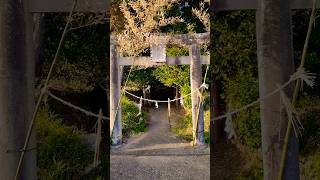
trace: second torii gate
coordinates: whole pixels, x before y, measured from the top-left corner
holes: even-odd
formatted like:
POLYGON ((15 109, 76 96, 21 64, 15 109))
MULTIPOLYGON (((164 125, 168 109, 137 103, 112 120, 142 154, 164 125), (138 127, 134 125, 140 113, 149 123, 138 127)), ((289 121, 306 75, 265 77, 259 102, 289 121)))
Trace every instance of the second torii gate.
MULTIPOLYGON (((210 56, 201 56, 199 43, 209 40, 210 33, 202 33, 204 34, 188 35, 176 35, 164 37, 174 42, 179 41, 189 46, 189 56, 177 57, 166 57, 166 52, 165 48, 166 44, 162 44, 151 46, 151 57, 120 57, 117 51, 117 46, 116 37, 111 37, 110 54, 110 132, 112 135, 112 141, 114 145, 118 145, 122 143, 121 109, 120 100, 121 82, 120 67, 128 65, 148 66, 169 65, 190 65, 191 92, 196 92, 202 83, 202 71, 201 65, 210 63, 210 56)), ((198 93, 192 93, 192 117, 193 131, 197 131, 196 134, 195 144, 204 144, 204 126, 203 105, 199 107, 200 97, 198 93), (197 118, 197 114, 200 107, 200 112, 197 118)))

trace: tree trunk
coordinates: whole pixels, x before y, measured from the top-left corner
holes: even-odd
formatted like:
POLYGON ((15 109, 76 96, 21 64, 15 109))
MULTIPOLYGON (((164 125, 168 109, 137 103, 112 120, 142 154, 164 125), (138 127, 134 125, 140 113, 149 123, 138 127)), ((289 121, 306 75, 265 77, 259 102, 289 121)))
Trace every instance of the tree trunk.
MULTIPOLYGON (((0 2, 0 90, 0 175, 1 179, 14 179, 19 159, 24 142, 26 138, 27 131, 34 109, 34 59, 32 32, 32 17, 27 10, 26 1, 10 0, 4 0, 0 2)), ((33 131, 23 164, 21 174, 21 179, 31 180, 36 179, 36 146, 35 131, 33 131)))
MULTIPOLYGON (((220 93, 221 91, 221 82, 217 80, 213 80, 211 84, 210 97, 211 108, 210 111, 211 119, 212 119, 221 115, 220 93)), ((225 134, 224 130, 225 124, 225 120, 223 119, 219 119, 221 120, 213 121, 212 120, 213 134, 213 143, 216 144, 222 142, 225 138, 225 134)))
MULTIPOLYGON (((259 77, 259 89, 260 97, 263 97, 270 93, 285 82, 289 80, 290 76, 294 71, 294 66, 292 42, 290 1, 274 0, 258 0, 257 21, 257 41, 258 55, 259 77)), ((285 113, 280 113, 281 108, 280 99, 280 94, 278 93, 260 103, 262 139, 263 164, 265 180, 273 180, 277 178, 280 168, 280 159, 283 142, 288 119, 285 113)), ((298 142, 293 133, 288 148, 288 154, 285 171, 284 179, 292 180, 299 179, 298 142)), ((290 98, 292 94, 292 86, 285 91, 290 98)))

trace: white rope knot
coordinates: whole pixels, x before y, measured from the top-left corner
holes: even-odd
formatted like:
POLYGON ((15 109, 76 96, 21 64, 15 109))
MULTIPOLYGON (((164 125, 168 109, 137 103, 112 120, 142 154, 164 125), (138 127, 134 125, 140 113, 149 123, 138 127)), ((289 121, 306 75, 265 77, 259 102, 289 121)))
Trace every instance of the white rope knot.
POLYGON ((159 106, 157 100, 155 103, 155 106, 158 110, 159 106))

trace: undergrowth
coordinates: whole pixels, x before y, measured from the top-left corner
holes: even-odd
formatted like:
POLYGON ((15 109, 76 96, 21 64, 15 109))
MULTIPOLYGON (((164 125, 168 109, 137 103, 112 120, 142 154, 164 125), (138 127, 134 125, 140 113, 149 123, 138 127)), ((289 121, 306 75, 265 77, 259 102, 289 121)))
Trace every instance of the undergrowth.
MULTIPOLYGON (((192 114, 190 109, 172 109, 173 112, 170 120, 172 123, 172 131, 180 137, 188 141, 193 141, 192 128, 192 114)), ((209 131, 210 125, 210 114, 209 110, 205 110, 204 112, 204 116, 205 132, 204 131, 205 139, 206 143, 210 143, 210 135, 209 131)))
POLYGON ((128 136, 131 134, 143 132, 145 132, 146 128, 146 124, 147 114, 146 112, 142 112, 139 116, 139 109, 135 103, 127 98, 126 97, 122 97, 121 101, 122 109, 122 128, 123 134, 124 136, 128 136))
POLYGON ((69 127, 63 124, 61 119, 44 108, 42 108, 38 113, 36 120, 36 129, 38 142, 37 157, 37 162, 39 169, 38 174, 39 180, 54 180, 58 179, 65 180, 79 179, 83 173, 85 169, 92 161, 93 154, 82 141, 83 137, 83 133, 80 131, 72 127, 69 127))

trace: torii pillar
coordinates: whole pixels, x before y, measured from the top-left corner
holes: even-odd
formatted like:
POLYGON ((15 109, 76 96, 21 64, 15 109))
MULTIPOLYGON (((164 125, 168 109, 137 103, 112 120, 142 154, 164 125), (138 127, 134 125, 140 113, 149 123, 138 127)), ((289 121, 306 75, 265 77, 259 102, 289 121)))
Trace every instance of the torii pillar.
MULTIPOLYGON (((32 118, 34 107, 34 54, 32 32, 32 16, 28 9, 27 0, 2 0, 0 3, 0 179, 9 180, 14 179, 19 160, 19 156, 23 147, 29 124, 32 118)), ((22 165, 21 179, 26 180, 32 180, 36 179, 36 153, 35 149, 36 145, 35 135, 35 131, 33 131, 27 151, 25 154, 25 160, 22 165)))
POLYGON ((192 104, 192 122, 193 128, 192 128, 195 134, 195 140, 194 144, 198 145, 202 145, 205 144, 204 131, 204 119, 203 104, 200 100, 200 92, 197 92, 202 83, 202 72, 200 56, 200 50, 199 46, 195 43, 190 45, 189 51, 191 60, 190 65, 190 74, 191 90, 192 96, 191 94, 192 104))
MULTIPOLYGON (((294 64, 292 38, 291 17, 291 9, 289 0, 259 0, 257 9, 256 18, 257 48, 259 76, 259 89, 260 97, 263 97, 270 93, 290 79, 290 75, 294 73, 294 64)), ((273 180, 278 178, 278 174, 280 170, 280 164, 281 154, 283 147, 288 118, 283 111, 283 105, 278 102, 280 102, 280 92, 260 102, 262 145, 264 175, 264 179, 269 180, 273 180)), ((299 179, 299 154, 298 141, 293 132, 292 132, 288 147, 288 151, 285 166, 285 171, 283 179, 294 180, 299 179)), ((289 86, 285 91, 288 97, 292 97, 293 86, 289 86)))
POLYGON ((110 49, 110 129, 112 144, 115 145, 120 145, 122 142, 122 134, 121 113, 122 115, 121 108, 120 98, 121 92, 121 76, 119 62, 119 55, 117 51, 117 47, 116 42, 114 42, 111 38, 110 49))

